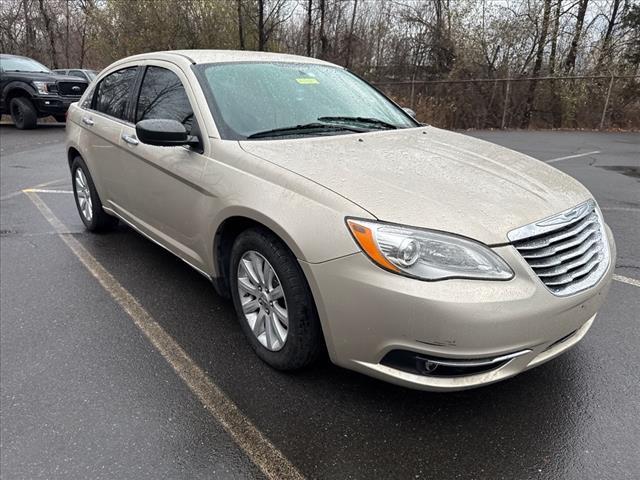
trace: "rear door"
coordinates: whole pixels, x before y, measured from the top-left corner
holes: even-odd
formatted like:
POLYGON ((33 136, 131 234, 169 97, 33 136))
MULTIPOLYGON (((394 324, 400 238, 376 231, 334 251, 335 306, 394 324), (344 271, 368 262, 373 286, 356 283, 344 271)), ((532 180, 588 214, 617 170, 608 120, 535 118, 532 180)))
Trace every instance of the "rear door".
POLYGON ((123 157, 126 152, 122 150, 120 145, 123 126, 130 125, 130 113, 131 99, 138 72, 138 66, 132 66, 121 69, 111 73, 102 79, 96 87, 89 106, 82 114, 81 121, 87 136, 86 144, 90 146, 85 159, 104 206, 111 207, 127 204, 128 191, 126 164, 123 157))
MULTIPOLYGON (((204 215, 207 197, 200 185, 202 175, 207 159, 197 148, 179 146, 173 147, 153 146, 141 143, 137 139, 134 125, 125 125, 122 132, 121 147, 129 153, 125 170, 132 173, 127 179, 130 185, 127 216, 145 233, 198 268, 204 268, 203 256, 208 246, 202 244, 203 232, 199 230, 204 222, 197 220, 204 215)), ((204 124, 196 105, 186 77, 178 67, 168 62, 157 61, 145 66, 132 112, 135 122, 147 119, 172 119, 180 121, 191 135, 201 135, 199 126, 204 124)))

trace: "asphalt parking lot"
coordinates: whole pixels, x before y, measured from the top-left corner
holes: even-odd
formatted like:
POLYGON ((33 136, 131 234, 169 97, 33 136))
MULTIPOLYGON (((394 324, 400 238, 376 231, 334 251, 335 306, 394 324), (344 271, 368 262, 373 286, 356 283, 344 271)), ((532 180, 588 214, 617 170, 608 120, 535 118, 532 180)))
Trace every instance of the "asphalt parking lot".
POLYGON ((417 392, 390 385, 324 363, 298 374, 283 374, 270 369, 251 352, 228 302, 218 298, 206 280, 179 260, 124 226, 107 235, 86 234, 73 203, 64 147, 64 127, 50 124, 33 131, 20 131, 5 125, 0 127, 1 226, 0 371, 0 471, 3 479, 72 478, 307 478, 636 479, 640 468, 640 193, 640 134, 572 132, 474 132, 470 133, 549 162, 584 183, 597 199, 618 243, 616 280, 593 328, 578 346, 551 362, 506 381, 476 390, 445 394, 417 392), (166 335, 168 344, 157 344, 133 318, 142 310, 166 335), (120 298, 70 248, 78 245, 94 259, 93 267, 119 284, 120 298), (190 385, 200 373, 201 391, 190 385))

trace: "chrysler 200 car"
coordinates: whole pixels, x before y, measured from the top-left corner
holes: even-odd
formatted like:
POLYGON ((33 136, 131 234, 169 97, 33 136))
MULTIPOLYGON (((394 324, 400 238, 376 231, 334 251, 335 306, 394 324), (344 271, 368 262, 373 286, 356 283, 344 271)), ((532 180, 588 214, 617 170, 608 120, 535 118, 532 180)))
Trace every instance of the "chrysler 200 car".
POLYGON ((286 370, 307 366, 326 350, 334 363, 394 383, 420 389, 455 390, 496 382, 543 363, 575 345, 589 330, 610 286, 615 259, 615 242, 591 193, 577 181, 539 160, 477 139, 422 124, 372 86, 345 69, 320 60, 296 56, 242 51, 174 51, 144 54, 119 60, 104 70, 68 114, 67 149, 76 202, 82 220, 89 231, 106 230, 120 220, 173 253, 211 280, 220 295, 231 297, 247 339, 259 357, 275 368, 286 370))

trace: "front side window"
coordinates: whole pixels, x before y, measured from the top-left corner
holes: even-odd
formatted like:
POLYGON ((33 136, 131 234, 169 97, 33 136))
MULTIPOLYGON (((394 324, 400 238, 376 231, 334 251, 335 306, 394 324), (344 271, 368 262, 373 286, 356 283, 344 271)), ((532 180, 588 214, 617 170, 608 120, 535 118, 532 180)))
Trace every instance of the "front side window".
MULTIPOLYGON (((408 128, 418 126, 409 116, 370 85, 349 72, 337 67, 313 64, 249 62, 251 63, 206 64, 196 67, 200 81, 208 95, 211 108, 224 138, 240 140, 272 130, 320 123, 331 125, 322 134, 346 133, 334 127, 338 125, 361 128, 366 131, 384 128, 408 128)), ((319 130, 309 129, 295 133, 302 135, 317 135, 319 130)))
POLYGON ((95 102, 95 110, 116 118, 126 120, 127 118, 127 109, 129 97, 134 86, 137 71, 137 67, 129 67, 112 73, 104 78, 97 87, 95 102))
POLYGON ((176 120, 183 124, 188 133, 191 133, 193 118, 193 112, 185 90, 180 80, 176 74, 165 68, 150 66, 146 70, 141 86, 137 105, 135 118, 136 122, 147 119, 169 119, 176 120))

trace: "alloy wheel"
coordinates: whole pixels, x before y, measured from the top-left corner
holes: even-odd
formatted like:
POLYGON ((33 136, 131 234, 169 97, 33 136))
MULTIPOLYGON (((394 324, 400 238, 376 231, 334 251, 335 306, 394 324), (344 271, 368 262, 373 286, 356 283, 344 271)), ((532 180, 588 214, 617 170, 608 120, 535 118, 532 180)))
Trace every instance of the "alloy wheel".
POLYGON ((237 287, 244 317, 256 338, 266 348, 271 351, 277 351, 283 348, 286 342, 288 334, 288 314, 286 300, 282 286, 275 271, 266 258, 256 251, 247 251, 242 256, 238 265, 237 278, 237 287))
POLYGON ((92 201, 87 179, 81 168, 77 168, 74 179, 75 184, 75 188, 78 204, 82 215, 87 222, 91 222, 93 217, 92 201))

